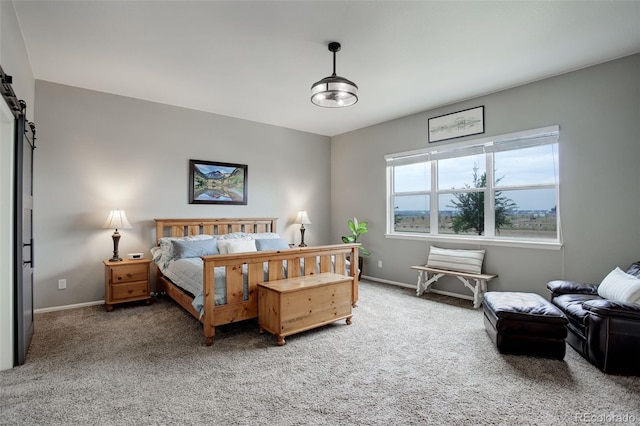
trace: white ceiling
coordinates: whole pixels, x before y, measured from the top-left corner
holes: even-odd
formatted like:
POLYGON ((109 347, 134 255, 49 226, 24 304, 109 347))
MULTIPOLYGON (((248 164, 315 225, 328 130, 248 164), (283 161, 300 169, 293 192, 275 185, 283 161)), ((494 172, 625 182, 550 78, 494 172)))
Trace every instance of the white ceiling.
POLYGON ((524 2, 370 1, 14 1, 35 78, 95 90, 204 111, 331 136, 425 110, 552 76, 640 51, 640 1, 536 1, 524 2), (311 84, 332 73, 332 57, 326 46, 331 41, 339 41, 343 48, 337 55, 337 74, 356 82, 361 90, 358 104, 344 109, 321 109, 309 102, 311 84))

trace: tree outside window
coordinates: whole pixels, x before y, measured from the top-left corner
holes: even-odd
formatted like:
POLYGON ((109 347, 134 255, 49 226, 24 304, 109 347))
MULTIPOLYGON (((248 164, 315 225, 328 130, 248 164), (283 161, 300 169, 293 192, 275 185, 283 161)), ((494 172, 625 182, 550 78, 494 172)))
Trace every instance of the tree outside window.
MULTIPOLYGON (((452 230, 456 233, 473 231, 478 235, 483 235, 485 230, 485 217, 484 213, 485 203, 486 173, 482 173, 479 177, 477 167, 473 168, 473 187, 465 183, 465 188, 477 188, 482 190, 475 192, 454 193, 452 204, 447 206, 457 209, 458 213, 453 216, 451 224, 452 230)), ((495 191, 495 222, 496 234, 501 227, 511 225, 509 213, 518 207, 514 201, 503 195, 501 191, 495 191)), ((496 179, 496 184, 502 179, 496 179)))

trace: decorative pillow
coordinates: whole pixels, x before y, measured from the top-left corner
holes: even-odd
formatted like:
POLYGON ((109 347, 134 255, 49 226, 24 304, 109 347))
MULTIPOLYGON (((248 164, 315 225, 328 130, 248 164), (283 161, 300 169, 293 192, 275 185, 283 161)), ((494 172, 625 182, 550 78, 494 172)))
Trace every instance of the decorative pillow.
MULTIPOLYGON (((217 247, 220 254, 225 254, 230 253, 229 248, 230 244, 235 241, 254 241, 247 237, 242 237, 240 238, 222 239, 218 239, 217 242, 217 247)), ((255 244, 254 242, 254 246, 255 248, 255 244)), ((232 234, 227 234, 230 235, 232 234)))
POLYGON ((193 258, 208 255, 218 254, 217 241, 214 239, 206 239, 202 240, 196 240, 192 241, 184 240, 176 240, 172 241, 174 259, 193 258))
POLYGON ((267 251, 278 250, 289 249, 289 244, 285 239, 281 238, 275 239, 256 239, 255 244, 258 251, 267 251))
POLYGON ((165 264, 174 259, 173 245, 171 241, 194 241, 205 240, 215 238, 211 235, 205 234, 200 235, 196 235, 183 237, 164 237, 160 238, 158 248, 159 250, 152 251, 153 257, 155 263, 161 262, 165 264))
POLYGON ((255 240, 235 239, 237 240, 230 240, 227 248, 229 253, 236 253, 253 252, 257 251, 256 247, 255 240))
POLYGON ((621 302, 631 303, 640 305, 640 279, 631 275, 626 273, 617 267, 605 277, 598 287, 598 295, 603 298, 614 301, 621 302))
POLYGON ((427 265, 429 267, 440 269, 462 272, 477 274, 481 274, 485 250, 467 250, 445 249, 431 246, 428 258, 427 265))

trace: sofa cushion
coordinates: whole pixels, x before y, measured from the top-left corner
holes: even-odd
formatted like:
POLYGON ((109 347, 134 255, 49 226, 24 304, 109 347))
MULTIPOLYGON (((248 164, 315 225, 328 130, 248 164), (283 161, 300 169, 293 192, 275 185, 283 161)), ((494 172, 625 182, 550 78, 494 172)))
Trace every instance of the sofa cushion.
POLYGON ((599 296, 595 295, 577 294, 564 294, 556 297, 552 299, 552 303, 558 307, 566 316, 570 325, 584 336, 586 327, 588 322, 588 311, 584 309, 583 302, 591 300, 602 300, 599 296))
POLYGON ((616 268, 606 276, 598 287, 598 293, 600 297, 610 300, 620 302, 636 304, 640 305, 640 279, 632 275, 626 273, 619 268, 616 268))
POLYGON ((583 302, 583 308, 587 311, 600 316, 604 317, 622 319, 626 319, 640 322, 640 305, 619 302, 604 299, 594 300, 583 302))

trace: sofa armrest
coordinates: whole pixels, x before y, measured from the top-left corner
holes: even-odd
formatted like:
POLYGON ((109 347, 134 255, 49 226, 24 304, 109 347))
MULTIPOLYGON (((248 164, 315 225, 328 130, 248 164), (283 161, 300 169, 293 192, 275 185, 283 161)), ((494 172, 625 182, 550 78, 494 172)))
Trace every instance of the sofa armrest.
POLYGON ((638 321, 640 326, 640 305, 639 305, 602 299, 600 300, 593 300, 585 301, 582 305, 584 309, 601 317, 618 318, 638 321))
POLYGON ((597 284, 592 284, 563 280, 555 280, 547 283, 547 288, 552 294, 552 298, 562 294, 578 294, 597 295, 597 284))

